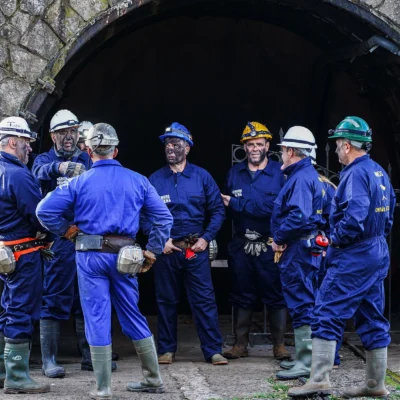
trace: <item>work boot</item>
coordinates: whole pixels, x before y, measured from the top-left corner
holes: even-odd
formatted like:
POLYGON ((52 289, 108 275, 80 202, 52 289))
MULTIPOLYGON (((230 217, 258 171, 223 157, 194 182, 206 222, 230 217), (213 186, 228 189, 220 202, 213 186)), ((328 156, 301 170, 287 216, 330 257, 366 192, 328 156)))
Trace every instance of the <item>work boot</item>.
POLYGON ((333 366, 336 348, 336 341, 330 341, 313 337, 312 342, 312 366, 310 378, 304 386, 291 388, 288 393, 289 397, 306 397, 317 394, 322 397, 331 394, 331 386, 329 378, 329 375, 332 370, 333 366))
POLYGON ((281 309, 268 309, 268 315, 271 335, 273 346, 273 351, 274 357, 278 360, 290 360, 291 356, 290 352, 285 348, 284 343, 284 337, 286 329, 286 309, 285 308, 281 309))
POLYGON ((4 382, 6 377, 6 373, 4 361, 4 357, 5 341, 4 337, 1 333, 0 335, 0 388, 3 388, 4 386, 4 382))
POLYGON ((161 364, 172 364, 175 359, 175 353, 171 352, 167 352, 163 354, 158 356, 158 363, 161 364))
POLYGON ((211 358, 211 360, 210 360, 213 365, 226 365, 228 364, 228 360, 221 355, 222 354, 216 353, 218 354, 214 354, 211 358))
POLYGON ((99 400, 106 399, 112 399, 111 382, 111 373, 112 351, 112 345, 106 346, 90 346, 91 360, 96 381, 96 387, 90 391, 89 395, 91 399, 99 400))
POLYGON ((45 393, 50 391, 50 386, 45 384, 40 384, 31 378, 29 372, 29 364, 30 346, 29 342, 21 343, 9 343, 7 337, 4 352, 4 360, 6 373, 6 377, 4 383, 4 393, 9 394, 17 394, 19 393, 26 394, 45 393))
POLYGON ((295 341, 296 357, 296 363, 291 369, 287 370, 279 371, 276 375, 277 378, 281 380, 288 380, 297 379, 300 377, 309 377, 311 370, 312 350, 311 327, 308 325, 304 325, 294 330, 295 341))
POLYGON ((133 392, 139 392, 162 393, 164 392, 163 382, 160 374, 157 354, 153 338, 152 336, 141 340, 133 341, 137 353, 141 363, 144 380, 137 382, 129 382, 127 385, 127 390, 133 392))
POLYGON ((342 395, 343 398, 368 397, 381 398, 389 395, 384 383, 385 379, 387 364, 387 347, 366 351, 366 378, 365 385, 360 387, 345 389, 342 395))
POLYGON ((75 317, 75 328, 78 341, 78 346, 82 357, 81 362, 81 370, 93 371, 93 367, 91 359, 91 351, 85 335, 85 326, 83 317, 75 317))
POLYGON ((41 343, 42 363, 43 363, 42 370, 43 374, 50 378, 61 378, 65 376, 65 368, 57 364, 56 358, 58 350, 58 345, 60 330, 60 321, 56 320, 46 319, 41 319, 40 322, 40 339, 41 343))
POLYGON ((253 310, 249 309, 237 308, 235 314, 237 315, 236 322, 234 326, 235 341, 233 346, 230 350, 223 353, 223 356, 228 359, 237 359, 243 357, 248 357, 248 351, 247 349, 249 341, 249 335, 252 323, 253 310))
POLYGON ((293 368, 296 362, 296 360, 283 360, 279 365, 282 369, 287 370, 293 368))

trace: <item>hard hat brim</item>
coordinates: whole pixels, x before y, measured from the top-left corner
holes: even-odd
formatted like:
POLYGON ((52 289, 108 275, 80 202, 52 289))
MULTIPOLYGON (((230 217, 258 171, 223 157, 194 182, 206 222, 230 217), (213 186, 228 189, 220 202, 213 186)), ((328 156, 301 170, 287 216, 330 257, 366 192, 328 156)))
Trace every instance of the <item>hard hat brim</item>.
POLYGON ((178 138, 184 140, 189 143, 190 147, 194 146, 193 145, 193 141, 192 141, 186 136, 182 134, 178 133, 170 132, 172 133, 167 133, 160 136, 159 139, 163 142, 164 142, 166 138, 173 137, 178 138))
POLYGON ((346 139, 361 142, 372 142, 372 137, 368 137, 355 134, 338 133, 334 133, 334 134, 329 136, 328 138, 331 139, 346 139))
POLYGON ((240 143, 245 143, 246 141, 261 138, 265 138, 267 140, 272 140, 272 135, 270 134, 265 133, 263 134, 258 134, 254 136, 249 136, 243 137, 240 139, 240 143))

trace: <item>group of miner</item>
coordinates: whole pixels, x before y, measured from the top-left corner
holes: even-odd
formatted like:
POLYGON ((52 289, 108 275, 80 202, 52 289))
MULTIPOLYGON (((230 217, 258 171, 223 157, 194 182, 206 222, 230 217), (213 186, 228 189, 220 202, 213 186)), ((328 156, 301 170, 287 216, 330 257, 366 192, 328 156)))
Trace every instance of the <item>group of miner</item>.
POLYGON ((50 385, 34 380, 29 373, 29 359, 34 328, 39 324, 43 375, 48 378, 63 378, 67 372, 57 361, 61 322, 73 314, 79 349, 82 355, 81 369, 95 372, 96 385, 89 394, 92 399, 112 399, 111 378, 119 355, 112 352, 112 312, 116 313, 124 334, 133 341, 143 372, 142 380, 127 383, 127 391, 163 393, 165 389, 158 364, 174 364, 177 348, 177 309, 181 288, 185 288, 205 360, 214 366, 225 365, 231 360, 247 356, 253 309, 260 298, 267 309, 274 355, 281 363, 277 378, 283 380, 309 378, 306 384, 289 389, 291 398, 331 394, 330 373, 340 362, 338 354, 347 320, 352 318, 366 352, 366 378, 363 386, 345 389, 343 397, 384 397, 389 395, 384 383, 390 339, 388 322, 384 316, 384 282, 390 262, 386 239, 391 230, 396 199, 387 172, 368 155, 372 145, 372 131, 364 120, 354 116, 347 117, 328 133, 336 142, 336 154, 343 167, 337 187, 315 169, 317 144, 311 131, 301 125, 290 128, 279 143, 282 162, 272 160, 269 155, 272 133, 260 122, 248 122, 240 138, 247 158, 231 167, 222 192, 207 170, 188 162, 188 156, 194 144, 193 137, 185 126, 174 121, 160 136, 167 164, 148 178, 122 166, 117 160, 119 139, 114 127, 105 123, 80 122, 70 110, 59 110, 50 121, 52 148, 34 159, 30 170, 27 166, 37 135, 21 117, 8 117, 0 122, 0 277, 4 284, 1 300, 0 327, 0 385, 6 394, 20 393, 31 394, 49 392, 50 385), (228 262, 233 284, 229 299, 233 307, 235 341, 231 350, 223 351, 209 258, 215 254, 215 238, 227 215, 233 222, 233 236, 228 245, 228 262), (139 307, 138 276, 152 267, 158 312, 156 342, 139 307), (284 345, 287 311, 293 324, 296 356, 294 360, 284 345), (148 237, 144 250, 135 241, 140 228, 148 237))

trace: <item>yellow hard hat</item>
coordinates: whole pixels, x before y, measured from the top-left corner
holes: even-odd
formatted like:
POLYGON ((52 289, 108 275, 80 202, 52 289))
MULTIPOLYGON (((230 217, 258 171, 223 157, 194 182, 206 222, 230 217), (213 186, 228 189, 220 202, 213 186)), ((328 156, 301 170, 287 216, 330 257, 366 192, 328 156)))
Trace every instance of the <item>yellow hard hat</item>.
POLYGON ((259 138, 265 138, 266 140, 270 140, 272 139, 272 135, 266 126, 258 122, 248 122, 242 134, 240 142, 243 143, 248 140, 259 138))

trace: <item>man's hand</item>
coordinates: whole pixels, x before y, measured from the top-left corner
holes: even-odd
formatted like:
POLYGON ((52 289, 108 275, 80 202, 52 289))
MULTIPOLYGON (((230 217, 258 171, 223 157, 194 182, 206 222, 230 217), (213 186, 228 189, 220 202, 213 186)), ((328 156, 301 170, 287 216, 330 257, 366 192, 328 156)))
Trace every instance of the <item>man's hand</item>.
POLYGON ((152 266, 156 260, 156 258, 155 254, 148 250, 143 251, 144 261, 142 267, 139 272, 140 273, 144 273, 148 271, 152 266))
POLYGON ((68 229, 64 235, 65 238, 69 240, 74 241, 75 239, 78 235, 80 231, 78 227, 79 226, 74 225, 70 225, 68 229))
POLYGON ((79 163, 71 162, 61 162, 59 166, 59 173, 69 178, 71 178, 79 175, 85 172, 87 170, 86 169, 83 164, 79 163))
POLYGON ((231 196, 227 195, 223 195, 221 192, 222 201, 223 199, 224 206, 227 206, 225 207, 229 206, 229 203, 231 199, 231 196))
POLYGON ((287 245, 286 244, 282 245, 278 245, 273 241, 271 245, 272 246, 272 250, 275 252, 283 252, 287 247, 287 245))
POLYGON ((194 252, 201 252, 206 250, 208 245, 208 243, 205 239, 201 238, 199 238, 196 242, 191 248, 194 252))
POLYGON ((173 245, 172 240, 172 238, 170 238, 165 245, 163 252, 165 254, 170 254, 174 251, 177 251, 182 252, 182 249, 179 248, 173 245))

